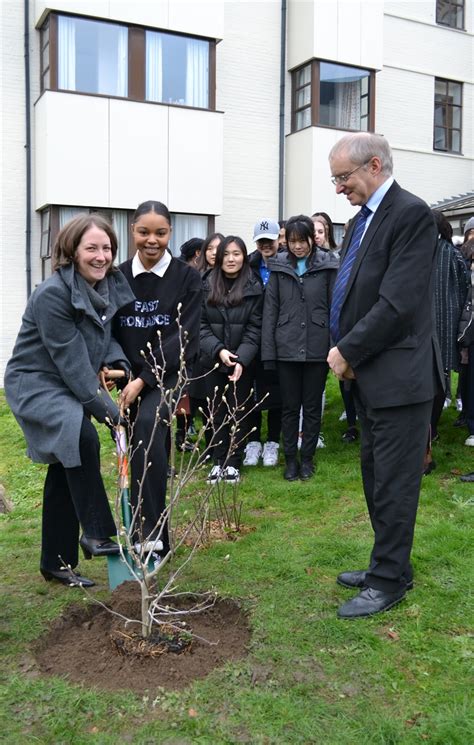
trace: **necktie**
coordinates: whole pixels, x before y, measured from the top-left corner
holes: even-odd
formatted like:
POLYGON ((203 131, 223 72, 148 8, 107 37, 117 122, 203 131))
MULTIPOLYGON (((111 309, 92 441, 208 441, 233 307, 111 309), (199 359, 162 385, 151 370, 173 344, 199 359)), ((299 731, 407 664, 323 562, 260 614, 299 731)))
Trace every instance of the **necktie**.
POLYGON ((365 205, 363 205, 357 219, 351 241, 337 275, 334 286, 330 314, 330 329, 334 345, 338 342, 340 337, 339 332, 339 318, 347 283, 365 230, 366 222, 372 211, 365 205))

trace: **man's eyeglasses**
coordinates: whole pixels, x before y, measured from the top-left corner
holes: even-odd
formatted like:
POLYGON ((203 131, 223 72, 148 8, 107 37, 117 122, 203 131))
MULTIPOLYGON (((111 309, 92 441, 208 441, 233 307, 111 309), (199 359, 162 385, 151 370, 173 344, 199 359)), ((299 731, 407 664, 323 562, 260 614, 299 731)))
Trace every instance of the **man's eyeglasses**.
POLYGON ((348 181, 349 177, 361 168, 365 166, 369 163, 371 159, 363 163, 351 171, 344 174, 338 175, 331 177, 331 182, 336 186, 341 184, 345 184, 348 181))

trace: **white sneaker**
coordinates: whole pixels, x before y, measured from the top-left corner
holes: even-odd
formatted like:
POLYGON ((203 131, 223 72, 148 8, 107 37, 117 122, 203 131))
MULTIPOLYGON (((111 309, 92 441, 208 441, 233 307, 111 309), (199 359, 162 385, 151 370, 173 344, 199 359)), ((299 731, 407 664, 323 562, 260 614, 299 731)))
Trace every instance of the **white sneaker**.
POLYGON ((446 398, 443 405, 443 409, 448 409, 451 405, 451 400, 450 398, 446 398))
POLYGON ((276 466, 278 463, 278 459, 279 443, 272 441, 268 441, 270 442, 265 443, 263 450, 263 465, 271 467, 272 466, 276 466))
POLYGON ((239 469, 231 466, 228 466, 222 470, 221 479, 227 483, 231 483, 235 484, 240 482, 240 474, 239 469))
POLYGON ((260 458, 262 454, 262 446, 260 442, 256 441, 252 441, 247 444, 245 451, 245 456, 243 462, 243 466, 257 466, 260 458))
MULTIPOLYGON (((163 542, 159 539, 155 540, 148 541, 143 544, 143 552, 148 553, 157 552, 163 550, 163 542)), ((134 549, 137 554, 142 554, 142 544, 137 541, 134 545, 134 549)))
POLYGON ((457 398, 456 401, 456 409, 458 412, 462 412, 463 407, 462 400, 459 398, 457 398))
POLYGON ((214 465, 209 473, 205 483, 214 484, 220 481, 222 477, 222 469, 220 465, 214 465))
POLYGON ((466 439, 464 444, 467 446, 469 446, 474 447, 474 434, 472 434, 466 439))
POLYGON ((347 419, 347 415, 345 409, 341 414, 339 418, 339 420, 340 422, 348 420, 347 419))
POLYGON ((318 438, 317 447, 318 449, 322 449, 326 447, 323 434, 321 432, 318 438))

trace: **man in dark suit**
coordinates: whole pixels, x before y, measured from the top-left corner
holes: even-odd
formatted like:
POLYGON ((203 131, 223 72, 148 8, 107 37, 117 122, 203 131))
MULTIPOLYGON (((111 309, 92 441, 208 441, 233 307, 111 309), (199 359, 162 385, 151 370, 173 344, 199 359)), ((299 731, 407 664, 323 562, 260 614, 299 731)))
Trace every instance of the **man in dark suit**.
POLYGON ((340 585, 361 590, 359 594, 340 607, 337 615, 342 618, 364 617, 386 610, 401 601, 414 584, 410 557, 433 398, 442 379, 437 343, 434 336, 432 305, 432 269, 437 240, 437 231, 430 208, 420 199, 401 188, 392 177, 392 155, 388 143, 382 136, 368 133, 346 134, 332 149, 328 158, 337 194, 344 194, 352 205, 360 205, 361 209, 349 226, 342 248, 341 263, 334 288, 331 312, 331 333, 334 346, 329 350, 328 363, 337 377, 352 386, 361 428, 361 467, 364 491, 374 535, 374 542, 368 569, 343 572, 337 577, 340 585))

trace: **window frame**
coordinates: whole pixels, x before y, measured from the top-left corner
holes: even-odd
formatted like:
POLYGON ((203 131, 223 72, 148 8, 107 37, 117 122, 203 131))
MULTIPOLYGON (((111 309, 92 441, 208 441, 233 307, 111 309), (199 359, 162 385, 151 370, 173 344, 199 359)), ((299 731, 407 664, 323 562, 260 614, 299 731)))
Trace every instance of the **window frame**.
POLYGON ((465 31, 465 4, 464 0, 436 0, 436 24, 449 28, 461 31, 465 31), (445 9, 446 4, 448 9, 460 9, 461 13, 461 26, 453 25, 450 23, 442 20, 442 13, 445 9))
POLYGON ((433 104, 433 150, 436 152, 462 155, 463 115, 463 82, 452 80, 444 78, 434 77, 433 104), (452 113, 454 109, 458 109, 460 113, 460 126, 456 127, 436 123, 436 111, 440 105, 446 113, 445 121, 453 120, 452 113), (449 84, 454 84, 460 86, 460 104, 449 103, 449 84), (442 103, 436 101, 436 87, 437 83, 446 83, 446 100, 442 103), (445 141, 451 145, 451 147, 440 147, 436 145, 436 128, 445 130, 445 141), (452 135, 453 131, 459 132, 459 151, 452 148, 452 135))
POLYGON ((168 106, 205 111, 216 111, 216 39, 162 29, 123 23, 107 19, 100 19, 90 16, 56 11, 49 13, 40 29, 41 38, 40 45, 40 96, 47 90, 112 99, 127 100, 146 103, 151 105, 168 106), (125 97, 93 92, 58 88, 58 20, 59 16, 119 26, 128 30, 128 95, 125 97), (208 42, 209 51, 208 107, 204 108, 182 104, 151 101, 146 99, 146 44, 145 39, 147 30, 156 31, 160 33, 208 42), (46 47, 49 42, 49 66, 44 65, 43 51, 46 47), (45 76, 49 69, 49 85, 45 85, 45 76), (47 43, 44 39, 45 33, 49 27, 49 38, 47 43))
POLYGON ((297 132, 312 126, 317 127, 352 132, 366 131, 371 132, 375 132, 375 95, 376 75, 375 70, 352 64, 350 65, 330 60, 314 58, 290 70, 292 82, 291 97, 291 133, 297 132), (369 72, 368 113, 368 130, 363 130, 335 127, 331 125, 320 123, 320 67, 321 63, 326 63, 345 68, 355 68, 369 72), (297 74, 310 64, 311 79, 310 84, 311 98, 309 106, 296 108, 297 94, 304 86, 298 87, 296 85, 297 74), (311 120, 310 124, 299 129, 296 126, 297 113, 310 107, 311 115, 311 120))

